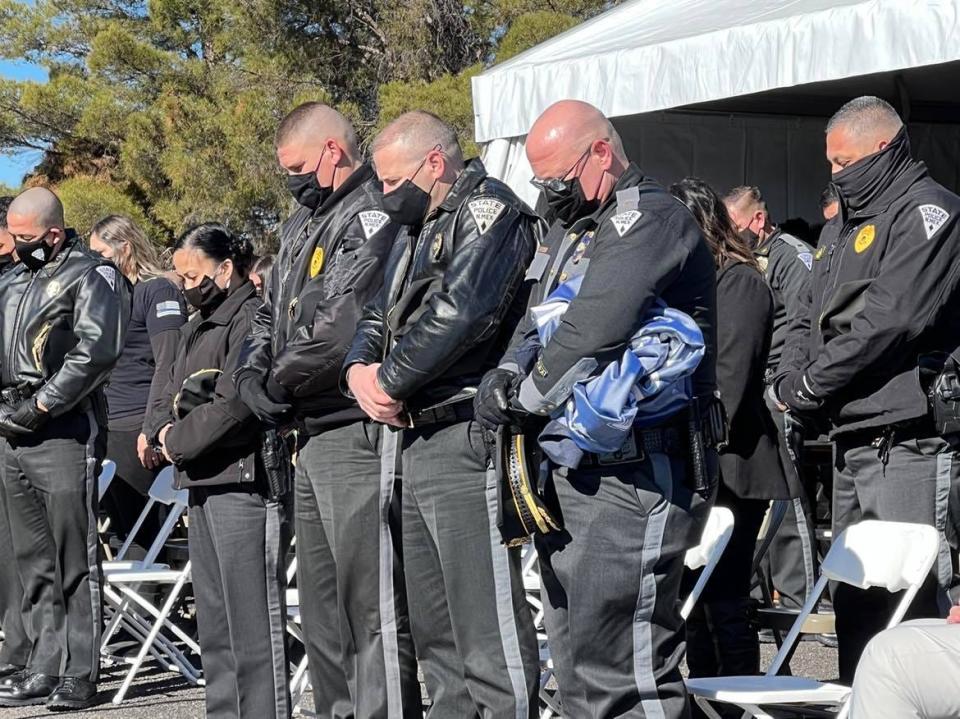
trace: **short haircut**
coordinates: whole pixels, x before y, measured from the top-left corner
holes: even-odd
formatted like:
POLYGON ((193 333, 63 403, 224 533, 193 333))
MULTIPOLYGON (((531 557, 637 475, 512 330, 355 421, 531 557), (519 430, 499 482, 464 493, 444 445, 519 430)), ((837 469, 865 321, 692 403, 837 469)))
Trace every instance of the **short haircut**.
POLYGON ((862 96, 853 99, 844 104, 829 120, 826 127, 826 134, 841 126, 846 126, 856 135, 870 134, 881 132, 894 136, 903 124, 902 120, 892 105, 883 99, 873 96, 862 96))
POLYGON ((728 191, 723 199, 724 203, 728 205, 733 205, 748 211, 753 212, 760 210, 766 213, 767 209, 765 201, 760 190, 757 186, 748 186, 744 185, 735 187, 728 191))
POLYGON ((274 139, 275 150, 295 140, 301 139, 312 127, 314 123, 331 123, 335 135, 343 135, 342 139, 350 151, 354 151, 358 147, 356 133, 350 122, 336 109, 324 103, 315 101, 308 101, 297 106, 284 117, 277 129, 274 139))
POLYGON ((839 195, 835 186, 831 183, 826 186, 820 195, 819 204, 821 210, 836 202, 839 202, 839 195))
POLYGON ((433 149, 439 145, 442 152, 451 159, 463 161, 463 154, 456 131, 451 125, 432 113, 420 110, 405 113, 391 122, 376 136, 371 146, 371 154, 377 153, 384 147, 396 144, 403 144, 411 156, 425 156, 433 149))
POLYGON ((8 226, 7 216, 7 212, 14 197, 12 196, 2 196, 0 199, 0 230, 6 230, 8 226))

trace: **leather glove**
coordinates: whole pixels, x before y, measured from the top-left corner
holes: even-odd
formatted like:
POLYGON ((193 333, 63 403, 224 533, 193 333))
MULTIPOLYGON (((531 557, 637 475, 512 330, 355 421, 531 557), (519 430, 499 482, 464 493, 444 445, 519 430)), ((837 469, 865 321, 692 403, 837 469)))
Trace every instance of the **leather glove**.
POLYGON ((803 371, 792 371, 784 376, 778 383, 776 394, 779 401, 798 414, 808 414, 816 411, 822 406, 823 400, 815 396, 803 371))
POLYGON ((293 408, 285 396, 281 397, 271 396, 271 390, 276 394, 283 389, 268 376, 267 384, 262 383, 259 375, 254 371, 244 371, 235 380, 237 392, 240 398, 261 421, 271 425, 278 425, 290 418, 293 408))
POLYGON ((31 434, 43 426, 49 418, 48 413, 41 411, 37 406, 35 399, 27 399, 14 409, 5 403, 0 411, 0 432, 6 436, 11 437, 31 434))
POLYGON ((500 425, 516 423, 516 417, 510 405, 510 399, 515 393, 519 378, 517 373, 500 368, 496 368, 486 373, 479 384, 477 393, 474 399, 474 410, 477 421, 486 429, 493 431, 500 425))

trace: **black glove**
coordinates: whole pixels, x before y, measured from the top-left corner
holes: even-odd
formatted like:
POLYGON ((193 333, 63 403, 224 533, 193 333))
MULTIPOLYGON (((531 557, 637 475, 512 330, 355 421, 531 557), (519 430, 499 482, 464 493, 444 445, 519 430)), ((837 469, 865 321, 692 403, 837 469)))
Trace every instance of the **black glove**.
POLYGON ((798 414, 808 414, 816 411, 823 405, 823 400, 815 396, 806 379, 803 371, 792 371, 783 377, 777 384, 776 394, 779 401, 798 414))
POLYGON ((510 404, 510 400, 515 392, 519 377, 516 373, 505 369, 497 368, 486 373, 479 384, 477 393, 474 400, 474 410, 477 421, 485 428, 492 431, 501 425, 516 423, 516 418, 510 404))
POLYGON ((49 418, 48 413, 41 411, 38 407, 34 398, 23 401, 18 407, 13 408, 5 404, 0 409, 0 434, 9 437, 21 436, 31 434, 43 426, 49 418))
POLYGON ((291 417, 293 407, 284 397, 271 396, 271 389, 274 394, 279 393, 277 388, 282 389, 268 374, 267 384, 261 381, 260 375, 253 371, 245 371, 236 377, 235 381, 237 392, 240 398, 261 421, 271 425, 279 425, 291 417))

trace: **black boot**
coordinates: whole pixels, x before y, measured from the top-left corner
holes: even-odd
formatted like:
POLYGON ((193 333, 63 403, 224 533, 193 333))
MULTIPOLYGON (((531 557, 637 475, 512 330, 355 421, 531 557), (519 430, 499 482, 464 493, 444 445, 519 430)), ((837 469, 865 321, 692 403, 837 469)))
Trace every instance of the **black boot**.
POLYGON ((60 684, 60 677, 36 673, 26 674, 21 681, 6 688, 0 688, 0 706, 11 707, 45 704, 48 698, 60 684))
POLYGON ((46 703, 48 709, 56 711, 65 710, 78 710, 88 708, 95 703, 97 695, 97 687, 93 682, 77 677, 64 677, 61 683, 50 696, 46 703))

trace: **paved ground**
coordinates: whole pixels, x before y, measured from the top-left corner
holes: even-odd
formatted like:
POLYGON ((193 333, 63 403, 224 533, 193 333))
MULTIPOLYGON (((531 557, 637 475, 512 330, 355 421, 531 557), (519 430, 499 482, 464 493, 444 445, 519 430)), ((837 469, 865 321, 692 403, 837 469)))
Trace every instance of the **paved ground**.
MULTIPOLYGON (((110 700, 118 687, 122 676, 118 671, 107 669, 101 684, 101 705, 83 712, 60 713, 56 716, 89 719, 200 719, 203 715, 202 689, 192 687, 176 675, 164 672, 145 672, 140 675, 123 703, 118 706, 111 704, 110 700)), ((802 642, 792 663, 792 667, 795 674, 828 680, 835 679, 837 673, 836 650, 825 648, 815 642, 802 642)), ((41 706, 19 709, 0 709, 0 719, 14 719, 43 718, 55 716, 41 706)), ((768 663, 773 654, 773 646, 763 645, 763 660, 768 663)), ((311 698, 307 696, 304 706, 311 707, 311 698)))

